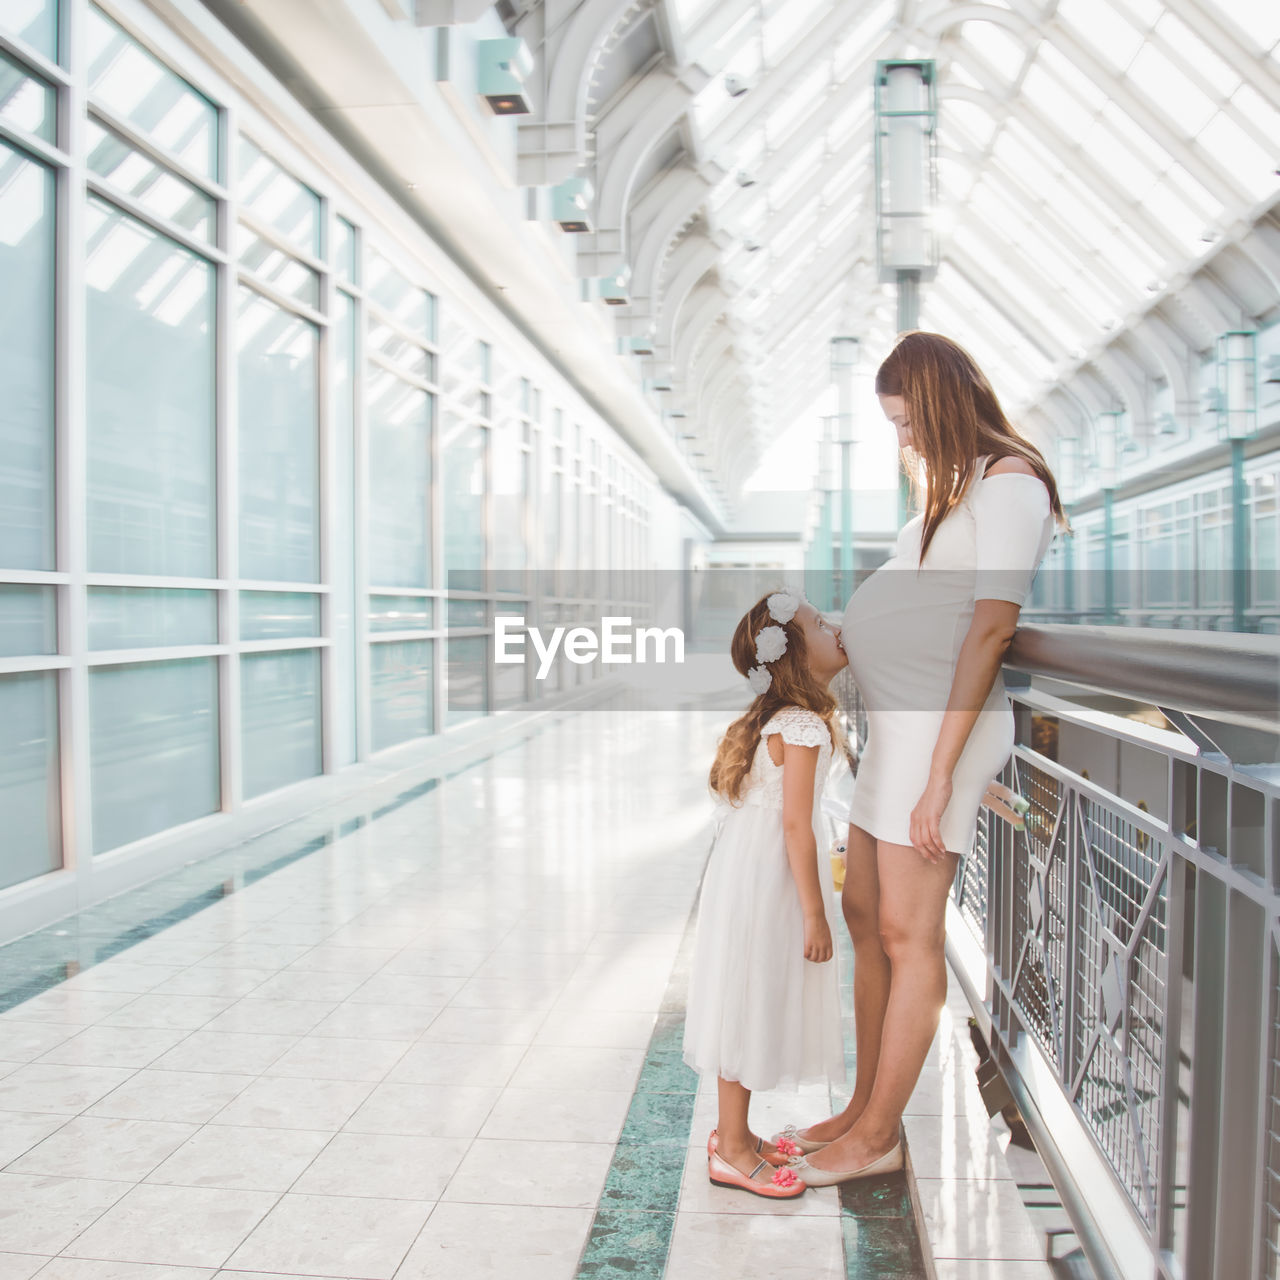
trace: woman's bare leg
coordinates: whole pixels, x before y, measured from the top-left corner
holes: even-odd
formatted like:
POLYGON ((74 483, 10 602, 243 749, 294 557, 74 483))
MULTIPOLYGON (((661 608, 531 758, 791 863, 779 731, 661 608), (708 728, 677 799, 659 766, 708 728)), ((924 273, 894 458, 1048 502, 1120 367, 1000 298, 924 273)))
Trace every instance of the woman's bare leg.
POLYGON ((866 830, 851 824, 847 840, 846 873, 842 895, 842 910, 853 943, 854 959, 853 985, 856 1031, 856 1064, 855 1089, 844 1111, 803 1131, 805 1136, 816 1141, 832 1140, 849 1130, 870 1100, 880 1054, 881 1034, 890 988, 890 965, 881 943, 879 927, 879 884, 876 839, 866 830))
POLYGON ((926 861, 912 846, 878 842, 880 940, 892 972, 873 1086, 865 1106, 847 1133, 809 1159, 815 1166, 836 1171, 860 1168, 889 1150, 898 1139, 900 1122, 935 1034, 946 993, 947 982, 944 950, 946 902, 959 857, 950 851, 940 864, 926 861))

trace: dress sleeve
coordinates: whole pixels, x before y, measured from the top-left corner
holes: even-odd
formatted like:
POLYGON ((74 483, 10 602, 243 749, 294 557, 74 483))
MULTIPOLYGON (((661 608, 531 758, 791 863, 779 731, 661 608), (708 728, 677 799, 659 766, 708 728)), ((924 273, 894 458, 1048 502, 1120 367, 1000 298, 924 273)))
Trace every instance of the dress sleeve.
POLYGON ((972 507, 975 521, 976 551, 975 599, 1000 599, 1022 605, 1053 533, 1051 505, 1047 488, 1038 477, 1011 471, 983 478, 976 489, 972 507))
POLYGON ((809 709, 797 707, 787 707, 776 714, 761 729, 762 739, 778 732, 786 744, 821 747, 831 741, 830 731, 821 716, 809 709))

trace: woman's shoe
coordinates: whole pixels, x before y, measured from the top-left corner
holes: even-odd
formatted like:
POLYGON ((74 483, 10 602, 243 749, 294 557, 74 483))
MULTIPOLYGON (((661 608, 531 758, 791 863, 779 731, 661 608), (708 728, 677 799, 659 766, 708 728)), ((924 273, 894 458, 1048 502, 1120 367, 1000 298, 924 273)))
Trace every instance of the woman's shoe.
MULTIPOLYGON (((766 1161, 775 1167, 782 1167, 795 1152, 785 1152, 781 1150, 770 1152, 763 1151, 764 1141, 762 1137, 757 1140, 755 1151, 766 1161)), ((718 1130, 713 1129, 708 1137, 707 1150, 709 1156, 718 1148, 718 1130)))
POLYGON ((760 1160, 748 1175, 743 1174, 713 1151, 708 1158, 708 1170, 710 1181, 717 1186, 745 1190, 765 1198, 778 1199, 795 1198, 804 1192, 807 1184, 789 1167, 772 1167, 767 1160, 760 1160), (757 1182, 754 1176, 766 1168, 773 1168, 773 1173, 769 1182, 757 1182))
POLYGON ((904 1160, 901 1142, 898 1142, 890 1151, 859 1169, 850 1171, 833 1171, 812 1167, 804 1156, 794 1157, 788 1165, 810 1186, 828 1186, 856 1179, 877 1176, 899 1171, 903 1168, 904 1160))
POLYGON ((796 1125, 788 1125, 779 1133, 775 1135, 769 1140, 781 1148, 784 1143, 789 1142, 798 1148, 801 1154, 809 1154, 817 1151, 829 1145, 832 1140, 822 1141, 816 1141, 802 1137, 796 1125))

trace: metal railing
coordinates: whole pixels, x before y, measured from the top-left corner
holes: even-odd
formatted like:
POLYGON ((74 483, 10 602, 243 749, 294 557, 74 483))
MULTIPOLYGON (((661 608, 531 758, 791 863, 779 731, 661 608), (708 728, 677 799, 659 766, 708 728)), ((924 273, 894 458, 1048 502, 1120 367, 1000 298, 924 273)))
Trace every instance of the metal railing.
MULTIPOLYGON (((1280 1280, 1280 756, 1280 642, 1268 637, 1063 625, 1022 627, 1006 657, 1006 679, 1015 714, 1016 746, 1000 779, 1031 804, 1022 831, 983 809, 974 846, 960 861, 949 906, 948 955, 1097 1273, 1127 1280, 1280 1280), (1033 675, 1038 687, 1011 687, 1033 675)), ((866 717, 848 676, 835 688, 862 743, 866 717)))

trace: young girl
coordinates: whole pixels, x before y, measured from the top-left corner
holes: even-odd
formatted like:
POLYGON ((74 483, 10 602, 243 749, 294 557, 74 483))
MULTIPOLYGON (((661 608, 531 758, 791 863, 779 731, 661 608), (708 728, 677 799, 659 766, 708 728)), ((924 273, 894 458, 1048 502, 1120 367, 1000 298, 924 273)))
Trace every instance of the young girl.
POLYGON ((823 785, 834 746, 836 703, 826 686, 847 663, 839 632, 810 603, 788 589, 758 601, 737 626, 730 648, 734 665, 750 682, 756 699, 722 737, 710 774, 710 785, 726 805, 702 888, 683 1051, 688 1066, 718 1074, 719 1117, 708 1143, 709 1176, 714 1183, 772 1198, 793 1198, 807 1186, 784 1164, 800 1150, 784 1140, 778 1147, 753 1134, 747 1124, 750 1093, 813 1080, 845 1080, 833 931, 831 867, 815 831, 823 785))

